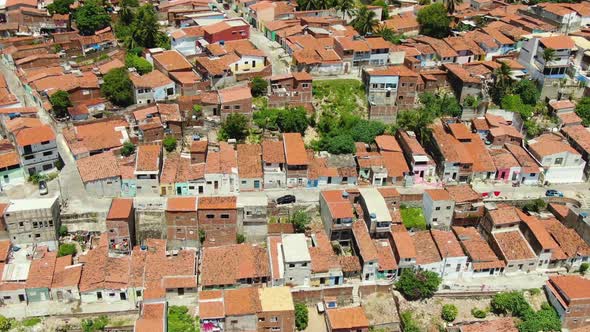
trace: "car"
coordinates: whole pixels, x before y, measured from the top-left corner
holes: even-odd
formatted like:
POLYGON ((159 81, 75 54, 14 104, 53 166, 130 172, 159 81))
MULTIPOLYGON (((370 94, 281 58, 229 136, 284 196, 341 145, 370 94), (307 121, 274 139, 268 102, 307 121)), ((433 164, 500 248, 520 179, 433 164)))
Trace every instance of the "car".
POLYGON ((42 180, 40 181, 39 182, 39 189, 40 195, 47 195, 48 193, 48 189, 46 181, 42 180))
POLYGON ((316 305, 318 313, 323 314, 325 310, 325 306, 324 306, 323 302, 318 302, 316 305))
POLYGON ((276 203, 279 204, 286 204, 295 203, 296 201, 296 197, 293 195, 285 195, 276 199, 276 203))
POLYGON ((552 189, 548 190, 547 190, 545 194, 548 197, 564 197, 563 193, 559 191, 552 189))

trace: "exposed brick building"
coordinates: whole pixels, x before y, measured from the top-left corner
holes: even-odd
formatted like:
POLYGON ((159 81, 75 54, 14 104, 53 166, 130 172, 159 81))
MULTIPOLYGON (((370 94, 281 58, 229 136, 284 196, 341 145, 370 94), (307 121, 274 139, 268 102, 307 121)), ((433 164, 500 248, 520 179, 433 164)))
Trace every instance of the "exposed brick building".
POLYGON ((198 201, 198 208, 197 212, 199 225, 199 230, 205 231, 205 239, 204 246, 221 246, 235 243, 237 232, 237 200, 235 196, 228 196, 226 197, 200 197, 198 201))
POLYGON ((177 249, 183 247, 196 247, 199 243, 199 235, 197 219, 197 210, 196 197, 174 197, 168 199, 165 215, 166 218, 168 247, 177 249))

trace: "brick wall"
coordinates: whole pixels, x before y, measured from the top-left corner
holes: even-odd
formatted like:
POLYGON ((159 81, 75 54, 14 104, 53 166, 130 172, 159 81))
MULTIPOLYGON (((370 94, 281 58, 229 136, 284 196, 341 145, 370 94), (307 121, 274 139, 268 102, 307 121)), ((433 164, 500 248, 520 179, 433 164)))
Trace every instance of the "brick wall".
POLYGON ((326 297, 336 297, 339 305, 346 305, 352 303, 352 296, 353 286, 343 286, 345 287, 324 288, 305 290, 296 290, 292 291, 292 294, 294 302, 304 302, 308 304, 314 304, 321 301, 326 297))

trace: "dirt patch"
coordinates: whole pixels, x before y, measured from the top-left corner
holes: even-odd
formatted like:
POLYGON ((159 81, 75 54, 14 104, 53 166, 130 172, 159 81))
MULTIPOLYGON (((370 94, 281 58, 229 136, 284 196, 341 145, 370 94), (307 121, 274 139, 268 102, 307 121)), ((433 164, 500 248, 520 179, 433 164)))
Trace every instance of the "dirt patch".
POLYGON ((377 326, 385 324, 399 324, 399 317, 393 297, 390 293, 375 293, 363 298, 361 302, 371 326, 377 326))

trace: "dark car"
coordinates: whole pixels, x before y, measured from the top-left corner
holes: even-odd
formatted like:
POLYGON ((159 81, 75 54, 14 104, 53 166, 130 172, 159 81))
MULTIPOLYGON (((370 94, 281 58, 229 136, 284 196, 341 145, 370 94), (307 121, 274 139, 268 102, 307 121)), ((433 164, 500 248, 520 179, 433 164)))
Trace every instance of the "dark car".
POLYGON ((46 181, 42 180, 40 181, 39 182, 39 191, 40 195, 44 195, 48 194, 48 189, 46 181))
POLYGON ((276 203, 279 204, 286 204, 295 203, 296 201, 296 197, 293 195, 285 195, 276 199, 276 203))
POLYGON ((564 197, 563 193, 559 191, 552 189, 548 190, 547 190, 545 194, 548 197, 564 197))

